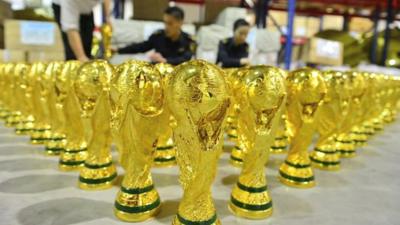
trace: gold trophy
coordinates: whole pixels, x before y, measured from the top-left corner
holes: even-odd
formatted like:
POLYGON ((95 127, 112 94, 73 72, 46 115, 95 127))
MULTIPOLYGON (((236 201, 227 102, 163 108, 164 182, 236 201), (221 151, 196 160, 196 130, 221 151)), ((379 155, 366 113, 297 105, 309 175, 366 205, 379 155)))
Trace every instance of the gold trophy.
POLYGON ((256 66, 250 68, 246 76, 241 79, 242 87, 240 91, 235 93, 235 101, 239 103, 241 111, 238 118, 239 139, 243 140, 243 144, 247 150, 243 158, 243 167, 237 183, 232 191, 229 207, 236 215, 247 218, 254 219, 261 219, 272 215, 272 203, 267 190, 267 183, 265 173, 265 165, 268 160, 269 152, 268 150, 274 141, 275 134, 278 128, 284 106, 286 102, 286 87, 284 81, 283 71, 277 68, 264 66, 256 66))
POLYGON ((279 178, 282 183, 290 186, 304 188, 313 187, 315 184, 314 176, 308 152, 308 146, 312 143, 312 138, 315 132, 315 117, 319 106, 322 102, 327 91, 327 89, 323 78, 321 74, 318 70, 309 68, 302 68, 289 73, 286 79, 288 88, 287 113, 288 126, 291 132, 290 141, 291 139, 288 155, 285 161, 281 166, 279 172, 279 178))
POLYGON ((61 104, 62 114, 61 116, 65 118, 65 121, 72 121, 64 125, 65 143, 64 148, 60 155, 59 166, 60 170, 67 171, 75 170, 83 166, 87 157, 87 144, 83 124, 81 117, 79 102, 74 89, 74 84, 78 77, 79 76, 78 71, 81 65, 79 61, 67 61, 64 65, 60 74, 56 75, 55 85, 57 96, 57 104, 61 104))
POLYGON ((28 79, 31 84, 32 88, 32 96, 33 114, 35 122, 34 124, 34 128, 31 133, 31 144, 44 144, 51 139, 51 135, 50 126, 48 122, 48 116, 49 114, 47 108, 47 104, 45 96, 47 95, 47 91, 43 88, 41 81, 47 65, 41 62, 37 62, 32 64, 31 68, 28 73, 28 79))
POLYGON ((177 67, 170 81, 167 94, 168 104, 171 111, 174 117, 177 121, 177 126, 174 130, 174 137, 177 147, 177 160, 180 170, 180 182, 184 191, 183 197, 179 205, 177 214, 172 223, 174 225, 181 225, 202 224, 213 225, 220 224, 212 198, 211 191, 211 186, 215 177, 219 157, 222 151, 224 127, 225 119, 230 102, 227 92, 227 88, 223 76, 223 71, 213 64, 200 60, 194 60, 182 64, 177 67))
POLYGON ((336 148, 339 153, 341 157, 347 157, 345 158, 355 157, 356 153, 354 138, 352 131, 354 132, 354 129, 357 129, 357 125, 361 123, 363 117, 362 115, 363 111, 361 103, 365 92, 365 83, 363 75, 360 73, 355 71, 351 71, 346 73, 350 82, 351 90, 351 99, 349 105, 349 113, 348 115, 341 124, 336 140, 336 148))
POLYGON ((152 181, 151 170, 156 149, 157 140, 166 130, 170 129, 169 124, 169 113, 164 113, 165 103, 165 98, 162 78, 158 70, 148 63, 133 61, 129 61, 120 65, 116 70, 116 74, 113 80, 111 89, 112 105, 112 127, 117 145, 121 154, 122 166, 127 170, 116 198, 114 211, 117 217, 125 221, 134 222, 143 221, 155 216, 158 212, 160 208, 160 199, 152 181))
POLYGON ((270 149, 270 153, 277 154, 282 154, 287 153, 288 139, 286 128, 286 120, 285 115, 282 115, 280 119, 279 117, 279 122, 277 130, 275 137, 274 143, 271 145, 270 149))
POLYGON ((111 133, 111 119, 110 86, 114 70, 112 66, 103 60, 96 60, 84 64, 79 68, 77 78, 74 84, 75 91, 80 103, 81 111, 81 117, 85 120, 84 125, 88 143, 87 152, 87 157, 83 167, 80 172, 79 181, 79 187, 82 189, 89 189, 94 190, 105 189, 111 187, 117 175, 116 167, 113 163, 111 153, 111 144, 112 140, 111 133))
POLYGON ((351 94, 351 88, 349 80, 346 74, 336 71, 324 71, 323 75, 327 88, 327 93, 325 96, 323 103, 320 107, 316 118, 317 130, 320 135, 313 152, 310 154, 310 158, 314 167, 325 170, 336 170, 340 169, 340 156, 335 147, 335 138, 344 119, 348 117, 351 94))
POLYGON ((231 104, 228 110, 227 120, 228 128, 228 136, 231 140, 235 142, 235 145, 231 152, 230 160, 230 164, 236 167, 241 167, 243 163, 243 158, 247 150, 243 144, 238 134, 240 132, 237 126, 238 120, 238 116, 241 112, 240 105, 233 96, 240 91, 242 87, 241 83, 243 78, 247 73, 249 68, 245 67, 246 68, 240 68, 230 72, 227 77, 226 82, 228 86, 228 93, 231 98, 231 104))
POLYGON ((7 64, 0 63, 0 90, 4 90, 1 92, 0 93, 0 119, 4 119, 3 120, 7 118, 9 114, 9 112, 7 108, 7 98, 8 94, 7 85, 5 74, 5 69, 7 64))
POLYGON ((31 90, 29 82, 27 80, 28 72, 31 67, 27 64, 20 63, 16 69, 14 74, 16 83, 15 88, 15 102, 20 113, 21 113, 20 118, 21 116, 20 122, 16 125, 15 132, 18 135, 25 135, 30 133, 34 127, 34 119, 32 113, 32 107, 31 90))
MULTIPOLYGON (((161 133, 158 139, 154 160, 156 167, 164 167, 171 166, 176 164, 176 147, 174 141, 172 137, 173 136, 173 132, 172 128, 176 126, 176 121, 171 115, 169 119, 171 125, 165 128, 167 129, 161 133)), ((155 67, 160 73, 163 78, 163 86, 166 87, 172 75, 174 68, 172 65, 164 63, 158 63, 155 67)), ((164 114, 170 114, 168 108, 164 109, 164 114)))
POLYGON ((103 24, 101 28, 101 32, 102 36, 104 51, 104 58, 108 60, 112 57, 111 40, 112 42, 112 27, 108 24, 103 24))
POLYGON ((65 144, 65 140, 64 127, 65 123, 64 116, 62 113, 62 109, 61 105, 57 103, 57 99, 56 78, 62 72, 63 62, 59 62, 55 61, 48 64, 48 65, 42 77, 42 83, 43 87, 47 90, 47 109, 49 113, 49 123, 51 127, 51 138, 45 145, 45 150, 48 155, 58 155, 64 150, 65 144))
POLYGON ((21 122, 21 113, 19 110, 18 105, 18 100, 14 99, 17 95, 18 89, 18 79, 19 71, 23 70, 25 64, 17 63, 14 64, 12 63, 6 65, 5 71, 5 75, 7 80, 8 89, 8 93, 10 98, 8 102, 8 107, 10 111, 10 115, 6 118, 5 125, 7 127, 13 127, 17 125, 21 122))

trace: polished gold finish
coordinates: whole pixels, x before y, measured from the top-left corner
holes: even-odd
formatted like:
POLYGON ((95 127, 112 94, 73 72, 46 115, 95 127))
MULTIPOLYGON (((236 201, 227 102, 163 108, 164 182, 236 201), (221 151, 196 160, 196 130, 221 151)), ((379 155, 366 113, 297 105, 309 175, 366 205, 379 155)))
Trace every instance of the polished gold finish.
POLYGON ((121 188, 116 197, 114 212, 118 218, 125 221, 134 222, 143 221, 155 216, 158 212, 160 208, 160 199, 152 181, 151 170, 158 139, 166 130, 170 129, 169 124, 169 119, 170 115, 166 109, 165 102, 164 86, 160 73, 150 64, 142 62, 133 61, 129 61, 120 65, 116 70, 116 74, 112 82, 111 92, 112 102, 112 128, 120 153, 126 160, 121 162, 126 171, 126 173, 122 182, 121 188))
POLYGON ((82 189, 96 190, 110 188, 115 180, 117 176, 116 168, 112 160, 111 151, 111 144, 112 140, 111 133, 111 114, 110 91, 111 82, 114 71, 113 67, 104 60, 96 60, 84 64, 79 68, 77 78, 74 84, 75 91, 78 98, 81 110, 81 117, 87 121, 84 124, 88 144, 87 151, 87 157, 83 167, 80 172, 79 181, 79 187, 82 189))
POLYGON ((232 191, 229 207, 236 215, 247 218, 254 219, 262 219, 272 215, 272 203, 267 188, 267 183, 265 173, 265 165, 267 162, 269 154, 268 150, 274 141, 275 137, 286 101, 286 89, 284 81, 283 71, 277 68, 264 66, 256 66, 249 69, 245 76, 240 81, 242 88, 234 94, 236 103, 237 102, 241 110, 238 116, 238 136, 247 150, 243 158, 243 167, 237 183, 232 191))
POLYGON ((101 26, 101 31, 103 43, 104 49, 104 58, 108 60, 112 57, 113 54, 111 44, 113 32, 112 33, 112 28, 109 24, 105 24, 101 26))
POLYGON ((316 129, 315 118, 319 106, 322 102, 326 94, 327 90, 324 80, 320 72, 317 70, 309 68, 304 68, 290 72, 286 78, 288 87, 287 117, 289 129, 291 132, 291 143, 288 155, 285 161, 281 166, 279 172, 279 178, 282 183, 293 187, 306 188, 313 187, 315 184, 314 176, 307 148, 311 144, 314 133, 316 129))
POLYGON ((215 176, 219 156, 222 150, 222 143, 224 124, 227 112, 230 102, 227 92, 227 88, 223 76, 223 71, 214 65, 201 60, 194 60, 182 64, 177 67, 170 81, 167 94, 169 107, 174 117, 177 121, 177 126, 174 130, 174 137, 177 147, 177 160, 180 170, 180 180, 184 193, 178 208, 178 212, 172 223, 173 225, 184 224, 220 224, 212 198, 211 193, 211 186, 215 176))
POLYGON ((274 142, 271 146, 269 152, 275 154, 285 154, 287 153, 288 139, 286 127, 286 119, 284 115, 282 115, 280 119, 279 117, 279 123, 276 134, 274 142))
POLYGON ((79 102, 74 89, 74 85, 79 75, 78 70, 81 65, 79 61, 67 61, 64 65, 60 74, 56 75, 55 85, 57 96, 57 102, 62 110, 62 115, 65 119, 66 123, 64 128, 65 138, 65 144, 60 156, 59 165, 60 170, 69 171, 78 169, 82 167, 87 157, 87 142, 85 138, 85 134, 83 124, 81 117, 79 102))

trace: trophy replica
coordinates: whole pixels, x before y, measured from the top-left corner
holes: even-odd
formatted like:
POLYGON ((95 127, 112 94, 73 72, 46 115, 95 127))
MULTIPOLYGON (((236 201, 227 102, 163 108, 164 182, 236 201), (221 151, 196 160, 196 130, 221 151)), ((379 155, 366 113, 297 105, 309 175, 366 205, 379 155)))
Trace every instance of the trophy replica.
POLYGON ((268 150, 274 141, 275 134, 278 128, 284 106, 286 102, 286 89, 284 81, 284 73, 281 69, 264 66, 256 66, 250 68, 246 76, 242 77, 240 91, 234 93, 235 101, 239 103, 241 111, 238 116, 238 137, 247 150, 243 158, 243 166, 238 181, 232 191, 229 207, 236 215, 247 218, 254 219, 261 219, 272 215, 272 203, 267 190, 267 185, 265 173, 265 165, 268 159, 269 154, 268 150))
POLYGON ((61 104, 62 114, 61 116, 65 118, 65 121, 70 121, 70 123, 66 124, 64 128, 65 140, 64 148, 60 155, 59 166, 60 170, 67 171, 75 170, 83 166, 87 157, 87 142, 86 142, 84 129, 80 111, 79 102, 74 89, 74 84, 78 77, 79 76, 78 71, 81 65, 79 61, 67 61, 64 65, 61 72, 56 77, 55 85, 57 96, 57 100, 58 104, 61 104))
POLYGON ((4 90, 0 93, 0 119, 4 119, 3 120, 7 118, 9 114, 9 112, 7 108, 7 99, 8 95, 7 90, 8 92, 7 85, 8 85, 6 81, 5 69, 7 64, 1 64, 0 62, 0 90, 4 90))
POLYGON ((237 122, 238 124, 237 118, 241 111, 239 102, 237 102, 235 98, 232 97, 243 88, 242 87, 241 82, 243 78, 247 73, 249 68, 245 67, 246 68, 239 68, 228 74, 229 75, 227 80, 229 97, 231 95, 231 104, 228 109, 227 124, 229 125, 228 130, 228 135, 231 134, 230 137, 231 140, 235 141, 235 145, 231 152, 230 160, 230 164, 236 167, 241 167, 243 163, 243 159, 246 149, 238 135, 239 131, 237 127, 237 122))
POLYGON ((109 59, 112 57, 111 40, 112 42, 112 27, 108 24, 104 24, 103 26, 102 24, 101 30, 103 42, 104 50, 104 58, 108 60, 109 59))
POLYGON ((10 115, 6 118, 5 122, 5 126, 7 127, 11 127, 15 126, 21 122, 21 113, 18 108, 18 101, 14 98, 12 98, 17 96, 18 89, 18 85, 17 81, 19 76, 14 74, 19 74, 19 72, 23 68, 25 64, 17 63, 14 64, 12 63, 6 65, 5 71, 6 83, 7 87, 9 96, 10 98, 8 102, 8 107, 10 111, 10 115))
POLYGON ((124 162, 121 156, 121 163, 126 171, 121 187, 116 198, 114 211, 117 217, 125 221, 134 222, 143 221, 156 215, 160 208, 160 198, 153 184, 151 173, 157 140, 166 130, 170 129, 169 124, 170 113, 164 113, 165 101, 162 78, 158 70, 148 63, 133 61, 129 61, 120 65, 116 70, 116 74, 112 82, 111 92, 112 104, 112 129, 120 152, 125 159, 124 162))
POLYGON ((295 187, 304 188, 312 187, 315 185, 315 181, 307 148, 311 144, 315 129, 315 118, 317 110, 323 99, 327 91, 327 89, 320 71, 309 68, 302 68, 289 73, 286 79, 288 88, 287 113, 288 126, 291 132, 291 142, 287 158, 280 168, 279 173, 280 174, 279 178, 281 182, 287 185, 295 187))
POLYGON ((49 112, 48 114, 47 106, 48 102, 46 100, 47 91, 42 86, 41 80, 44 73, 47 65, 40 62, 33 63, 28 73, 28 79, 32 86, 33 114, 35 122, 34 124, 34 128, 31 133, 31 144, 44 144, 48 142, 51 138, 50 126, 48 122, 48 118, 49 112))
POLYGON ((84 64, 79 68, 77 78, 74 84, 75 91, 80 103, 81 111, 81 116, 86 122, 84 125, 88 143, 87 152, 87 157, 83 167, 80 172, 79 185, 80 189, 90 189, 94 190, 105 189, 111 187, 117 175, 116 168, 112 161, 111 150, 111 144, 112 140, 111 133, 111 118, 110 87, 113 74, 113 67, 104 60, 95 60, 84 64))
MULTIPOLYGON (((165 128, 167 129, 161 133, 158 139, 154 160, 156 166, 160 167, 171 166, 176 164, 176 147, 174 142, 172 138, 173 134, 173 129, 176 125, 176 121, 171 115, 169 119, 171 125, 165 128)), ((163 78, 163 86, 166 87, 171 77, 174 70, 174 66, 164 63, 158 63, 155 67, 160 73, 163 78)), ((166 107, 164 110, 164 114, 170 114, 168 109, 166 107)))
POLYGON ((207 62, 200 60, 194 60, 182 64, 177 67, 170 81, 167 94, 168 104, 173 116, 177 121, 177 126, 174 130, 174 137, 177 147, 177 160, 180 170, 180 182, 184 191, 183 197, 179 205, 177 214, 172 224, 177 225, 205 224, 210 225, 220 224, 212 198, 211 193, 211 186, 216 174, 216 170, 223 143, 223 132, 225 119, 230 102, 227 92, 227 88, 223 76, 223 71, 216 66, 207 62))
POLYGON ((272 144, 270 148, 270 152, 274 154, 282 154, 287 152, 288 140, 288 138, 286 128, 286 124, 285 126, 286 120, 285 115, 282 115, 280 119, 279 117, 279 121, 277 131, 275 137, 274 143, 272 144))
POLYGON ((314 167, 325 170, 338 170, 340 167, 340 156, 335 147, 335 138, 344 119, 348 117, 351 94, 351 88, 349 80, 346 74, 336 71, 325 71, 323 75, 327 88, 327 94, 326 94, 322 104, 319 109, 316 119, 317 130, 319 134, 319 138, 313 152, 310 154, 310 158, 314 167))
POLYGON ((62 110, 61 105, 57 103, 57 90, 55 85, 56 77, 62 72, 63 62, 52 62, 48 64, 48 65, 42 77, 42 85, 47 92, 47 109, 49 113, 49 123, 51 127, 51 139, 47 142, 45 146, 45 150, 48 155, 59 155, 63 151, 65 143, 64 126, 65 124, 64 117, 62 114, 62 110))
MULTIPOLYGON (((232 97, 232 101, 228 110, 226 122, 226 129, 225 131, 229 140, 236 143, 237 141, 237 113, 239 109, 235 108, 235 105, 238 105, 233 103, 234 99, 232 97)), ((233 74, 238 69, 234 68, 227 68, 229 69, 224 69, 226 80, 225 78, 226 84, 229 86, 228 91, 230 96, 233 96, 233 92, 231 91, 231 87, 233 87, 234 78, 233 74)))
POLYGON ((14 95, 16 100, 14 101, 20 113, 20 122, 16 125, 15 132, 18 135, 24 135, 29 134, 32 130, 34 126, 34 119, 32 115, 32 107, 31 90, 29 82, 27 82, 27 77, 30 66, 27 64, 19 63, 16 67, 14 72, 15 86, 15 91, 14 95))
POLYGON ((354 131, 357 125, 361 123, 363 117, 362 115, 363 111, 361 103, 365 92, 365 83, 363 75, 355 71, 351 71, 346 73, 350 82, 351 90, 351 100, 349 104, 350 106, 348 115, 341 124, 338 135, 336 139, 336 148, 339 153, 341 157, 349 158, 355 156, 355 144, 353 140, 352 130, 354 131))

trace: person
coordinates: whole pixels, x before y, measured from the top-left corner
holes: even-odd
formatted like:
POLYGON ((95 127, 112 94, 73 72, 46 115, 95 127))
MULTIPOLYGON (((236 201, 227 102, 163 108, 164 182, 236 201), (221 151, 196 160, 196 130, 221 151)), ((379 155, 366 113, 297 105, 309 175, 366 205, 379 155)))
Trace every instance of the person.
POLYGON ((240 67, 250 64, 249 57, 249 47, 246 41, 250 28, 249 23, 243 19, 239 19, 235 21, 233 30, 234 32, 234 36, 223 40, 219 43, 217 59, 217 64, 219 64, 224 68, 240 67))
POLYGON ((165 29, 157 31, 150 36, 149 39, 141 43, 135 43, 119 49, 116 51, 120 54, 130 54, 151 51, 153 48, 155 51, 149 55, 150 59, 153 63, 168 63, 173 65, 177 65, 191 59, 195 48, 195 43, 189 34, 186 33, 181 30, 184 18, 184 13, 182 9, 178 7, 168 7, 164 12, 163 18, 165 29))
MULTIPOLYGON (((89 60, 91 53, 94 26, 93 9, 95 6, 103 1, 101 0, 53 0, 52 5, 55 19, 62 31, 62 38, 64 46, 65 54, 67 60, 79 60, 84 62, 89 60)), ((104 9, 106 23, 110 24, 110 8, 111 0, 104 0, 104 9)))

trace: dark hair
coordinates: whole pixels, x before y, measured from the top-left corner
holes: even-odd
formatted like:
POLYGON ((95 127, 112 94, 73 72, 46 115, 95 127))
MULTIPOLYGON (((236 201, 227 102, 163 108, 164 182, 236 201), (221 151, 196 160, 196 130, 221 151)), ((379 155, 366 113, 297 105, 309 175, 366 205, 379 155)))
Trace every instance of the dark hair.
POLYGON ((178 20, 180 20, 180 21, 184 19, 184 12, 181 8, 174 6, 172 7, 168 7, 164 12, 164 13, 173 17, 178 20))
POLYGON ((234 22, 233 31, 236 31, 239 27, 246 26, 250 26, 250 25, 246 20, 242 19, 238 19, 234 22))

